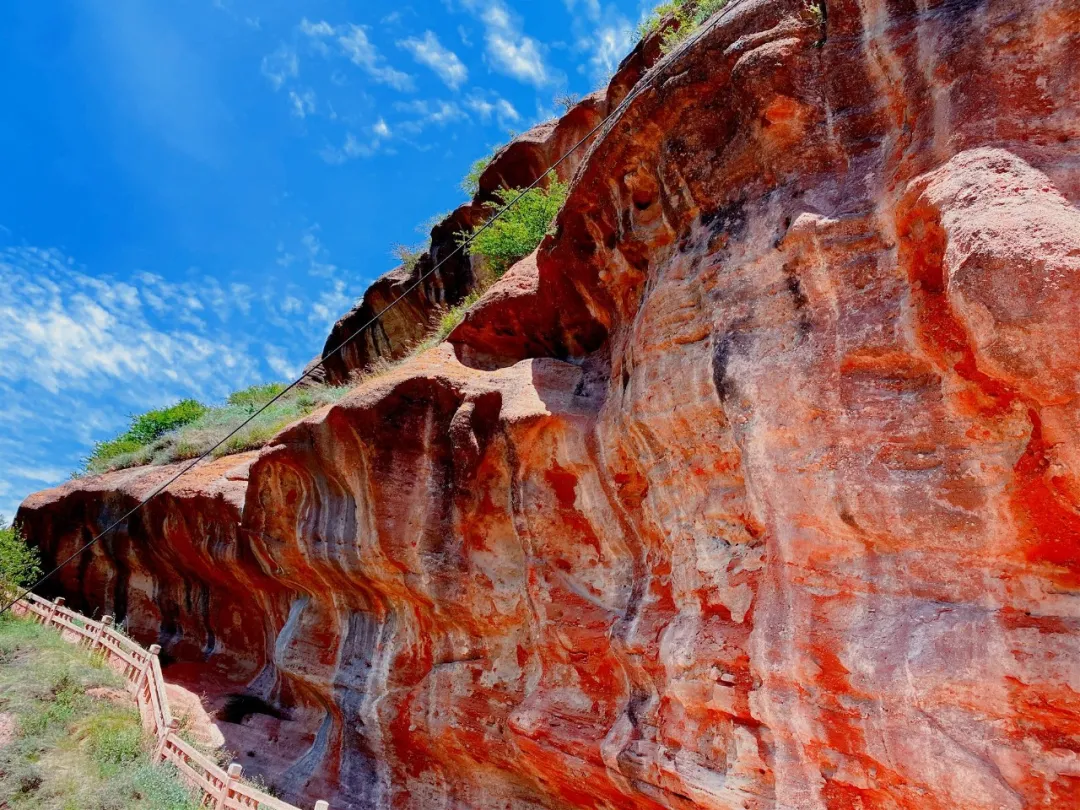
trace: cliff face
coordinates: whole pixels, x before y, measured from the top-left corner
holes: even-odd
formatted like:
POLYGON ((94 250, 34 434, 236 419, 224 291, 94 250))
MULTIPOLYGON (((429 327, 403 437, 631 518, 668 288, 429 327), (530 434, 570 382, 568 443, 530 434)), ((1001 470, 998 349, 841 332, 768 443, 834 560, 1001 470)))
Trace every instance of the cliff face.
POLYGON ((558 119, 537 125, 497 151, 479 178, 474 198, 454 211, 432 228, 428 247, 411 267, 401 266, 379 278, 365 293, 361 300, 335 323, 319 358, 323 366, 312 369, 315 379, 340 385, 379 362, 400 359, 428 335, 434 318, 479 287, 478 271, 469 255, 459 248, 460 234, 469 232, 491 216, 487 204, 498 201, 496 190, 528 187, 552 170, 563 182, 570 179, 583 160, 592 131, 618 108, 649 67, 661 56, 660 43, 662 28, 647 37, 623 60, 605 91, 598 91, 577 103, 558 119), (385 314, 372 324, 372 319, 385 310, 385 314), (388 306, 400 298, 392 310, 388 306))
MULTIPOLYGON (((126 611, 137 635, 161 640, 172 659, 201 662, 309 723, 312 732, 281 781, 290 796, 335 794, 335 808, 601 808, 1008 810, 1080 806, 1080 59, 1080 7, 1067 0, 980 0, 921 5, 833 0, 816 11, 799 0, 736 0, 692 51, 658 63, 651 83, 597 139, 580 165, 555 235, 492 287, 446 344, 366 384, 338 405, 287 430, 257 457, 217 461, 63 573, 57 588, 78 606, 126 611)), ((58 559, 166 473, 160 469, 116 473, 31 497, 20 512, 29 536, 58 559)))

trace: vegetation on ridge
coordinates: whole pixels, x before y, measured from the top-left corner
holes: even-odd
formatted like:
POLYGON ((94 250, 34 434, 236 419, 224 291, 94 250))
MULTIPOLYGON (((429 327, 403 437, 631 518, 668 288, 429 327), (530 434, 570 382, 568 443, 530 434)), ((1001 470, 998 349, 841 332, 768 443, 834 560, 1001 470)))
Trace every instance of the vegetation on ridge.
POLYGON ((480 178, 492 161, 494 153, 477 160, 472 164, 468 172, 461 182, 461 189, 467 194, 470 199, 478 193, 479 189, 479 182, 480 178))
POLYGON ((696 30, 714 14, 726 6, 729 0, 667 0, 656 7, 639 27, 638 33, 641 39, 659 30, 666 20, 672 19, 678 24, 667 28, 661 37, 661 51, 666 54, 690 37, 696 30))
POLYGON ((58 633, 30 620, 0 615, 0 807, 16 810, 197 810, 200 805, 178 778, 174 766, 152 763, 137 709, 128 705, 118 677, 99 658, 63 640, 58 633))
MULTIPOLYGON (((223 406, 208 406, 188 399, 175 406, 132 417, 132 428, 116 439, 98 443, 86 461, 84 471, 91 474, 150 464, 161 464, 198 457, 209 450, 252 414, 286 388, 282 383, 253 386, 233 393, 223 406), (161 417, 162 413, 175 414, 183 404, 184 420, 171 420, 161 417), (136 431, 133 427, 148 423, 161 428, 150 431, 136 431)), ((215 451, 217 457, 259 448, 289 424, 306 416, 318 408, 337 401, 349 390, 348 386, 336 387, 312 385, 293 389, 215 451)))
POLYGON ((530 189, 501 189, 495 192, 496 200, 485 204, 491 214, 487 224, 475 226, 471 234, 462 233, 461 240, 464 244, 470 237, 474 240, 468 243, 468 253, 484 258, 497 277, 502 275, 512 264, 531 253, 550 231, 552 223, 568 196, 569 185, 560 181, 552 171, 547 178, 547 187, 537 187, 530 189), (514 200, 518 201, 497 219, 493 219, 496 213, 514 200))

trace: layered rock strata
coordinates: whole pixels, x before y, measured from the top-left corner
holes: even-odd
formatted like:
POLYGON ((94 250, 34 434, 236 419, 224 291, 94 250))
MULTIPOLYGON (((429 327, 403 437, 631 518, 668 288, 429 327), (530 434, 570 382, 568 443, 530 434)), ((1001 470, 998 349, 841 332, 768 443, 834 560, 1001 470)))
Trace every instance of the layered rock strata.
MULTIPOLYGON (((582 160, 554 236, 492 287, 447 343, 358 388, 341 403, 288 429, 256 457, 217 461, 65 571, 56 587, 78 606, 124 612, 138 635, 163 642, 168 655, 229 672, 242 689, 311 723, 311 742, 279 780, 290 797, 333 794, 335 808, 476 809, 1011 810, 1080 807, 1080 59, 1080 6, 1066 0, 929 2, 734 0, 701 40, 659 62, 582 160)), ((166 474, 160 469, 110 474, 31 497, 19 513, 31 538, 56 560, 166 474)))

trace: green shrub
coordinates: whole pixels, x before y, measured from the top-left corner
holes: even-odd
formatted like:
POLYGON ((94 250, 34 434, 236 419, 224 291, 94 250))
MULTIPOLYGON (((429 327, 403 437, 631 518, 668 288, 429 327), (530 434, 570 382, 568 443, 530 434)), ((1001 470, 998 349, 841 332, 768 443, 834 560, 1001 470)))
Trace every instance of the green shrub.
MULTIPOLYGON (((0 529, 0 597, 13 598, 19 589, 33 584, 41 574, 39 551, 26 543, 20 530, 15 526, 0 529)), ((4 519, 0 514, 0 527, 3 527, 4 519)))
POLYGON ((438 325, 435 331, 429 338, 430 345, 437 345, 445 341, 449 335, 464 319, 466 312, 480 297, 480 291, 474 291, 468 295, 459 304, 447 311, 439 318, 438 325))
MULTIPOLYGON (((286 387, 280 382, 249 387, 231 395, 223 406, 205 408, 197 418, 165 433, 149 443, 130 451, 113 455, 92 456, 86 463, 86 473, 97 473, 151 464, 163 464, 196 458, 207 452, 286 387)), ((283 428, 318 408, 336 401, 346 394, 349 387, 313 386, 292 389, 271 405, 214 452, 215 458, 262 447, 283 428)))
POLYGON ((264 384, 257 384, 233 393, 227 399, 227 404, 245 409, 250 412, 254 412, 285 390, 286 384, 275 382, 264 384))
POLYGON ((657 31, 667 18, 673 18, 677 25, 669 27, 664 33, 661 40, 661 51, 666 54, 688 38, 705 22, 714 14, 726 6, 729 0, 667 0, 656 7, 639 27, 638 34, 643 38, 657 31))
POLYGON ((475 196, 479 190, 479 182, 480 178, 493 159, 493 155, 489 155, 476 160, 471 166, 461 184, 462 190, 471 198, 475 196))
POLYGON ((207 407, 198 401, 191 399, 185 399, 170 407, 150 411, 133 417, 131 426, 125 436, 146 445, 169 431, 194 421, 207 411, 207 407))
POLYGON ((111 460, 126 456, 139 454, 142 450, 164 434, 197 420, 209 409, 194 399, 186 399, 166 408, 153 410, 132 417, 128 430, 117 438, 97 443, 85 464, 86 470, 95 470, 107 466, 111 460))
MULTIPOLYGON (((548 188, 535 187, 527 191, 519 189, 502 189, 496 192, 497 201, 487 203, 488 210, 493 214, 521 195, 521 199, 488 227, 477 226, 472 233, 473 241, 467 245, 469 254, 485 258, 496 276, 500 276, 515 262, 531 253, 548 233, 568 194, 568 185, 560 182, 552 172, 548 177, 548 188)), ((465 242, 468 236, 463 233, 461 242, 465 242)))

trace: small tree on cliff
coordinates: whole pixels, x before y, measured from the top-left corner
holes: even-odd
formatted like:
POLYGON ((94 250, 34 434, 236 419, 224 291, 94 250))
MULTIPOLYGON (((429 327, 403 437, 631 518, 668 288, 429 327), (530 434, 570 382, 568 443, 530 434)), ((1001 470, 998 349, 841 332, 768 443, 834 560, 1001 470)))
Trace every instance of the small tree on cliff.
POLYGON ((20 530, 14 525, 2 528, 6 520, 0 514, 0 595, 6 600, 12 598, 21 588, 31 584, 41 575, 39 551, 27 545, 20 530))
POLYGON ((471 234, 462 234, 463 244, 471 235, 474 239, 468 246, 468 253, 485 257, 496 276, 500 276, 514 263, 532 252, 549 232, 552 224, 568 195, 568 184, 559 181, 553 173, 549 173, 546 188, 537 187, 525 191, 521 189, 501 189, 495 193, 497 200, 486 204, 491 216, 513 201, 518 201, 489 226, 477 226, 471 234))

